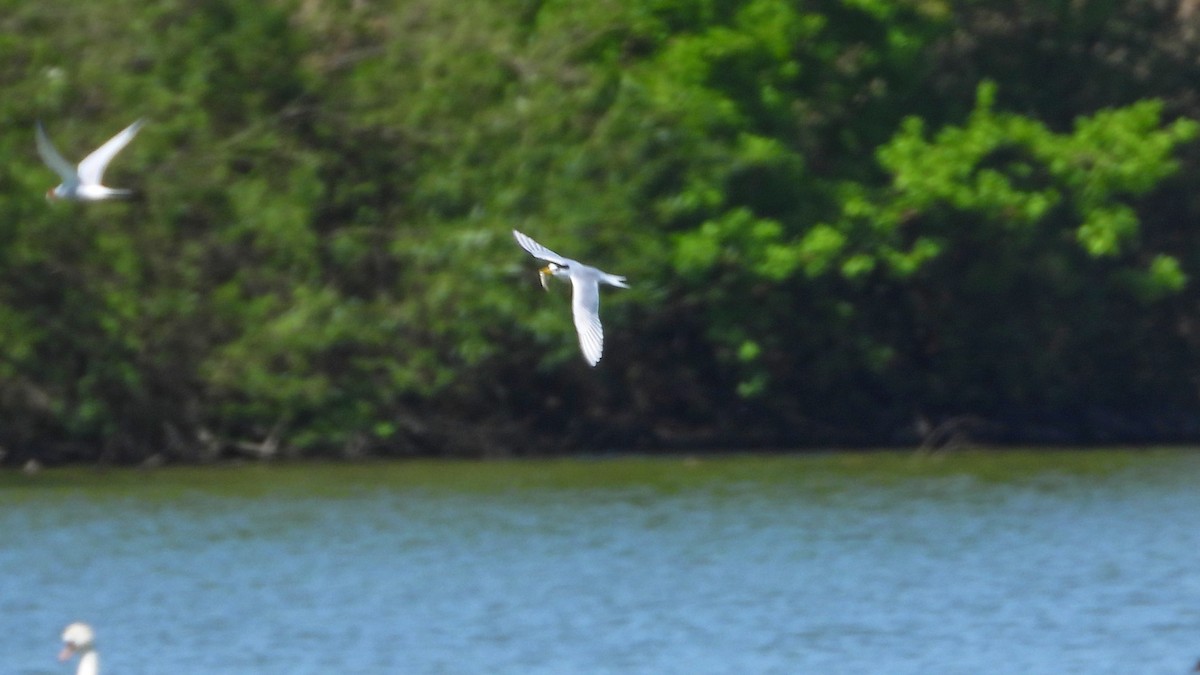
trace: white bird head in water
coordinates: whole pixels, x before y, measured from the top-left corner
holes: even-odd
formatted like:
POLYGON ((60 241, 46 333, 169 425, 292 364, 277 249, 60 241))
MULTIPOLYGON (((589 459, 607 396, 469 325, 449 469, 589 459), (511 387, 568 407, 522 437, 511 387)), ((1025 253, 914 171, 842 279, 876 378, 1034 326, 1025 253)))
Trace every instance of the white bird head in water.
POLYGON ((76 655, 80 657, 77 675, 99 675, 99 661, 94 645, 95 636, 91 627, 85 623, 77 622, 67 626, 62 634, 63 648, 59 655, 59 661, 66 661, 76 655))

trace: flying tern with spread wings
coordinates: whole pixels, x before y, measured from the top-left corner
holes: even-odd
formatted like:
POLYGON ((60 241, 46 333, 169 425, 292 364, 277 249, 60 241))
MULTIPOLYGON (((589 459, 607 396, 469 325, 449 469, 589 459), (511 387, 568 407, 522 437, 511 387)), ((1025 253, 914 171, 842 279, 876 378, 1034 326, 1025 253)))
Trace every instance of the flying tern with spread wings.
POLYGON ((37 148, 44 162, 60 176, 62 183, 46 192, 47 199, 59 199, 77 201, 96 201, 133 196, 134 190, 110 188, 102 184, 103 173, 111 161, 135 136, 144 122, 139 119, 130 125, 87 156, 75 167, 62 157, 51 142, 39 121, 37 125, 37 148))
POLYGON ((628 288, 625 277, 611 274, 555 253, 521 232, 513 230, 513 234, 518 244, 535 257, 547 262, 547 266, 539 270, 539 277, 543 287, 547 288, 547 278, 552 276, 570 281, 573 287, 572 304, 573 317, 583 355, 590 366, 595 366, 601 358, 603 347, 603 332, 599 314, 599 283, 628 288))

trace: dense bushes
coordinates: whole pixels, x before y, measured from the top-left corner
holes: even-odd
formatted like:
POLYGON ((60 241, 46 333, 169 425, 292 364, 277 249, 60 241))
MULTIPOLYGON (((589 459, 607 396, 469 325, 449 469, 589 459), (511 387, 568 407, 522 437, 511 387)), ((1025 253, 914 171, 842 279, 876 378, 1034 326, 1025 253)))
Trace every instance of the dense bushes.
POLYGON ((1196 438, 1200 309, 1192 293, 1200 260, 1196 100, 1191 78, 1200 48, 1196 20, 1172 4, 978 2, 615 0, 596 2, 396 0, 390 3, 105 1, 1 4, 0 51, 5 166, 0 171, 0 435, 9 458, 136 460, 154 454, 190 461, 240 454, 502 454, 606 449, 912 442, 943 422, 970 419, 995 439, 1073 441, 1196 438), (631 290, 603 294, 607 356, 594 371, 579 358, 564 287, 542 294, 530 260, 510 240, 515 226, 560 251, 630 277, 631 290), (93 205, 45 204, 41 195, 55 180, 34 152, 33 123, 42 118, 63 153, 76 158, 140 115, 150 123, 108 170, 111 184, 143 189, 144 201, 93 205))

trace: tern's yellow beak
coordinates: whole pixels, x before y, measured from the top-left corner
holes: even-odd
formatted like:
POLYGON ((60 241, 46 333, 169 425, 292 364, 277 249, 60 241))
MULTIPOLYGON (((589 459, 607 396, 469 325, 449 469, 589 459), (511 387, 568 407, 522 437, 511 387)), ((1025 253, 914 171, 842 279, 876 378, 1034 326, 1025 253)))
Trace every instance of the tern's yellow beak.
POLYGON ((553 275, 553 273, 550 266, 546 266, 546 267, 539 269, 539 279, 541 284, 545 290, 548 290, 548 285, 547 278, 553 275))

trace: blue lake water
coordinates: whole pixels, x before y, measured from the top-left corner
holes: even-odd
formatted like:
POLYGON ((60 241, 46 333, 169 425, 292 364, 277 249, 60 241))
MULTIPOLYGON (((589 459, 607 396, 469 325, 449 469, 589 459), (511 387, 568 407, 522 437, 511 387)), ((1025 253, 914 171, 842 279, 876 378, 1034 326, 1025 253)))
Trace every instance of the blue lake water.
POLYGON ((75 672, 54 659, 62 626, 79 619, 95 626, 104 674, 273 673, 787 673, 1088 673, 1185 673, 1200 656, 1200 454, 1180 450, 977 454, 922 458, 893 454, 477 463, 416 463, 107 471, 77 469, 0 477, 0 673, 39 675, 75 672))

